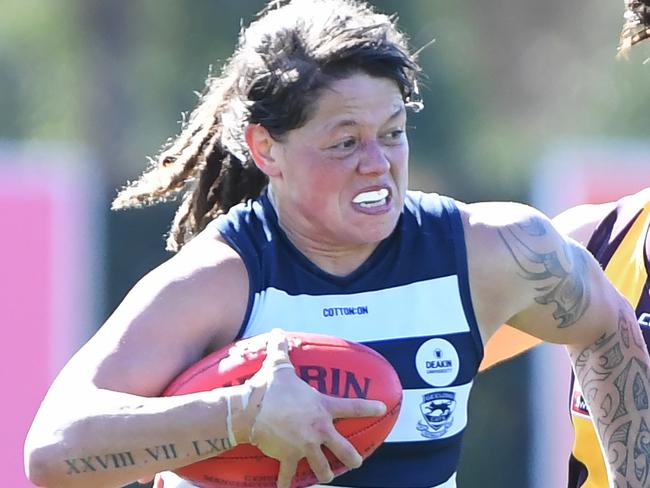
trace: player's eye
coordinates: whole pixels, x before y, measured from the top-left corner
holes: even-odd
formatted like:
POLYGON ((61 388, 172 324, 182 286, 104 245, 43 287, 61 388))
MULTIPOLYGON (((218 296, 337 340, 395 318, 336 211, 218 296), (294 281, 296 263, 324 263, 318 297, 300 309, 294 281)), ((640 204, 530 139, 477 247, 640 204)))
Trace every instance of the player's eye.
POLYGON ((338 143, 332 146, 331 145, 331 149, 345 150, 349 150, 355 148, 357 144, 357 142, 356 138, 354 138, 350 137, 345 139, 338 143))
POLYGON ((403 129, 396 129, 390 131, 383 136, 384 141, 388 144, 393 144, 400 143, 403 139, 405 132, 403 129))

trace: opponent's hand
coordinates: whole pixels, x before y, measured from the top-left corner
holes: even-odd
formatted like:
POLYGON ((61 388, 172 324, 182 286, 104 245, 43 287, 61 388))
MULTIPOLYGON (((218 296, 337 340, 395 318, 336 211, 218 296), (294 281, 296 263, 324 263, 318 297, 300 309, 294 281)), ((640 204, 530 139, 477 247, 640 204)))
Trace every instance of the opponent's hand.
POLYGON ((281 461, 277 484, 277 488, 289 488, 299 461, 305 457, 320 483, 327 483, 335 477, 321 446, 325 446, 349 469, 359 468, 363 459, 351 443, 334 428, 333 420, 337 418, 378 416, 385 414, 386 406, 381 401, 338 398, 322 394, 297 377, 289 357, 287 340, 283 332, 277 329, 271 333, 267 348, 267 357, 262 368, 251 380, 252 388, 251 401, 255 395, 255 391, 262 382, 266 388, 259 411, 253 424, 250 441, 267 455, 281 461))

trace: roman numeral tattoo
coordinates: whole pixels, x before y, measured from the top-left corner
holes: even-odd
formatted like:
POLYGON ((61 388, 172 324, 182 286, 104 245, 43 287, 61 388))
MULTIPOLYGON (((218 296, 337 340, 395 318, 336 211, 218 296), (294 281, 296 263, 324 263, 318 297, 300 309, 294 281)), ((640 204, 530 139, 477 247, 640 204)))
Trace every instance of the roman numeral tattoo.
POLYGON ((127 451, 125 452, 113 453, 109 454, 89 456, 80 458, 67 459, 65 462, 68 468, 67 475, 78 474, 94 472, 101 470, 120 469, 136 465, 132 452, 127 451))
POLYGON ((159 445, 152 448, 148 447, 145 448, 145 452, 152 458, 156 461, 166 459, 174 459, 178 457, 176 450, 175 444, 167 444, 165 445, 159 445))
POLYGON ((212 438, 191 441, 185 450, 180 450, 175 443, 171 443, 145 447, 140 450, 119 452, 65 459, 64 462, 67 470, 66 475, 78 475, 104 471, 108 471, 140 466, 152 463, 162 463, 188 457, 191 463, 191 458, 215 456, 233 447, 228 438, 212 438))

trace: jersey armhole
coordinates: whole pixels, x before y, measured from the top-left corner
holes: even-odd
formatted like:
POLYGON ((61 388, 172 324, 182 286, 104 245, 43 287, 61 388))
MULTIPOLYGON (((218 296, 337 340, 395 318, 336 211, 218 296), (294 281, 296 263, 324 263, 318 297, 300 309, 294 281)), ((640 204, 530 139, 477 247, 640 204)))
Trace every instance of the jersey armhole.
POLYGON ((459 289, 461 300, 465 314, 477 352, 477 369, 483 359, 484 353, 484 346, 480 333, 473 305, 469 283, 469 275, 467 257, 467 251, 464 230, 459 209, 451 198, 439 196, 444 210, 449 217, 449 221, 451 229, 451 234, 454 244, 454 251, 459 289))
POLYGON ((216 227, 222 239, 239 255, 243 262, 247 272, 249 287, 246 309, 242 322, 239 327, 235 340, 239 340, 243 337, 246 327, 250 320, 254 303, 254 298, 258 289, 259 273, 258 269, 250 261, 249 253, 244 250, 237 240, 232 238, 226 230, 224 225, 217 224, 216 227))

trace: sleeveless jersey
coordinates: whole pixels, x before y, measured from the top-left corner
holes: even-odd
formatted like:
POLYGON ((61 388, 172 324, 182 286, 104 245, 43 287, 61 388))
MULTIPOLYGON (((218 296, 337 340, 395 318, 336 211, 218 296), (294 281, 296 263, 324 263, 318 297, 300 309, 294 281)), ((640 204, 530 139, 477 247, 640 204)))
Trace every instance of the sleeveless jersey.
MULTIPOLYGON (((650 267, 650 240, 648 236, 650 225, 650 188, 637 194, 621 199, 613 211, 603 219, 594 232, 587 247, 603 267, 607 276, 618 290, 625 296, 636 309, 636 313, 646 344, 650 344, 650 282, 648 278, 650 267)), ((605 464, 594 426, 590 418, 584 399, 577 383, 573 381, 570 406, 571 416, 575 431, 574 443, 569 463, 569 488, 609 488, 605 464)))
POLYGON ((454 488, 462 436, 466 426, 468 398, 484 350, 470 299, 465 242, 460 214, 454 200, 437 195, 408 191, 404 209, 394 232, 382 242, 359 268, 345 277, 331 275, 316 266, 295 248, 278 224, 277 216, 266 194, 253 201, 238 205, 214 222, 223 237, 240 255, 246 266, 250 282, 249 304, 239 338, 264 333, 277 326, 286 330, 328 334, 364 344, 376 350, 392 363, 403 385, 403 401, 396 425, 385 442, 359 467, 334 479, 332 486, 380 488, 454 488))

